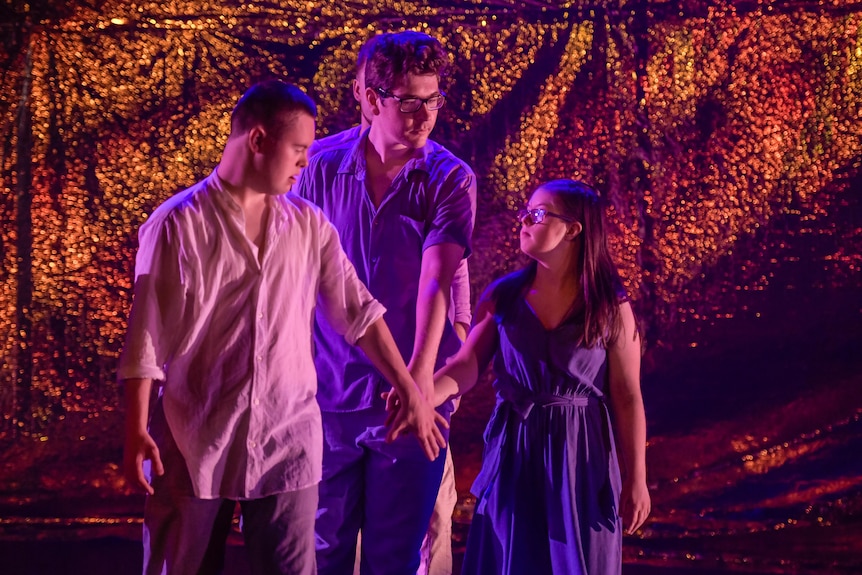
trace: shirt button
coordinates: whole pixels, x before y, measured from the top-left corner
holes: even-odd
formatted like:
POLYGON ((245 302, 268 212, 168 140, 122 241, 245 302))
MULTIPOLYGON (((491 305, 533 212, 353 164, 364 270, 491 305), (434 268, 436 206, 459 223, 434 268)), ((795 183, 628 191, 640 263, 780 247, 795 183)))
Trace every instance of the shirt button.
POLYGON ((258 319, 262 319, 264 316, 263 312, 258 314, 258 319))
POLYGON ((248 444, 250 448, 252 448, 256 447, 256 443, 253 441, 249 441, 248 444))
POLYGON ((261 404, 260 403, 259 399, 255 398, 253 401, 253 405, 257 406, 257 405, 261 404))
POLYGON ((263 359, 262 355, 258 355, 256 359, 259 361, 262 361, 263 359))

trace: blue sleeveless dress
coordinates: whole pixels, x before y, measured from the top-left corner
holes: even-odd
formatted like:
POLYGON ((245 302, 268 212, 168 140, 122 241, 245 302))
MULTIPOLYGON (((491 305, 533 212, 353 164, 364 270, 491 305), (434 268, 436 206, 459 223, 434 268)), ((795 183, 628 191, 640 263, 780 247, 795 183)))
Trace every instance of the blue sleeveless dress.
POLYGON ((575 343, 583 329, 583 317, 572 316, 554 330, 546 330, 523 297, 518 297, 504 318, 497 314, 499 346, 493 363, 497 404, 485 432, 484 464, 471 490, 478 499, 467 543, 462 573, 466 574, 559 575, 620 575, 622 529, 617 510, 620 492, 620 475, 607 403, 607 355, 604 347, 586 348, 575 343))

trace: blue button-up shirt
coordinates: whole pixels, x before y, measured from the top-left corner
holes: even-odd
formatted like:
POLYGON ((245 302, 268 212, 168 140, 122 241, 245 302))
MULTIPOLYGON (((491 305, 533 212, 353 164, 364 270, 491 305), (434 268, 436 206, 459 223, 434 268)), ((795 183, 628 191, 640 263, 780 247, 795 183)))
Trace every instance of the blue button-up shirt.
MULTIPOLYGON (((465 248, 464 258, 469 255, 473 216, 469 189, 475 185, 475 176, 468 166, 444 148, 426 145, 417 157, 409 161, 395 178, 379 207, 375 208, 366 188, 366 165, 364 152, 368 136, 368 130, 351 146, 339 146, 322 151, 312 158, 294 189, 298 195, 318 205, 337 229, 345 252, 355 267, 357 275, 387 311, 384 318, 406 363, 411 358, 416 328, 416 306, 423 251, 429 246, 452 242, 465 248)), ((345 344, 325 318, 318 314, 315 329, 315 363, 319 376, 318 400, 323 411, 351 411, 371 407, 375 401, 379 402, 379 391, 388 387, 362 351, 345 344)), ((459 348, 460 343, 451 325, 447 320, 438 353, 437 368, 459 348)))

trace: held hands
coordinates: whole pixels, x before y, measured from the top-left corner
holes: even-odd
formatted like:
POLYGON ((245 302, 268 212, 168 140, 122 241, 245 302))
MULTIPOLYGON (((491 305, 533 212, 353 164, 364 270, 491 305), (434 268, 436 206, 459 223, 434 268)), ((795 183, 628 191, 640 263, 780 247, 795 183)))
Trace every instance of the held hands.
POLYGON ((633 482, 626 480, 624 483, 621 498, 621 516, 624 530, 626 534, 630 535, 643 525, 651 510, 651 503, 649 493, 645 481, 633 482))
POLYGON ((389 428, 386 437, 387 442, 392 442, 403 434, 413 433, 429 460, 433 461, 439 456, 440 450, 446 447, 446 441, 439 427, 449 428, 448 423, 444 417, 435 411, 433 407, 423 394, 417 388, 413 388, 406 398, 401 398, 394 389, 381 395, 386 402, 387 416, 385 425, 389 428))
POLYGON ((143 472, 143 462, 147 459, 151 460, 153 473, 159 476, 165 474, 158 448, 150 435, 145 431, 127 432, 123 460, 124 473, 127 484, 134 488, 144 490, 150 495, 154 494, 154 489, 147 481, 143 472))

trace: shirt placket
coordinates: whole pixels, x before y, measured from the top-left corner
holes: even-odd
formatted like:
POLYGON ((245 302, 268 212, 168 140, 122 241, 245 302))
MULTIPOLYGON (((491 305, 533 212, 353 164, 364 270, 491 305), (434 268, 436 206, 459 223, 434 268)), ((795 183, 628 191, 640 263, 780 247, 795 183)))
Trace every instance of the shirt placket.
POLYGON ((372 206, 371 230, 369 237, 369 244, 367 254, 367 262, 369 273, 369 286, 373 285, 377 276, 378 268, 380 261, 381 244, 383 243, 384 220, 385 216, 382 209, 374 210, 372 206))
POLYGON ((364 193, 370 215, 370 224, 369 243, 366 254, 366 264, 369 271, 368 284, 373 293, 375 292, 374 285, 378 276, 381 254, 386 248, 385 244, 387 215, 391 210, 387 210, 387 205, 391 204, 397 191, 398 176, 390 185, 379 207, 375 208, 368 193, 364 193))
POLYGON ((252 487, 257 485, 262 473, 262 444, 266 427, 265 415, 261 407, 263 395, 268 392, 266 383, 269 379, 268 371, 269 367, 267 346, 269 341, 268 291, 266 288, 268 260, 273 250, 272 242, 276 241, 273 223, 275 217, 272 213, 268 219, 266 237, 262 247, 263 253, 260 259, 256 284, 253 291, 254 297, 252 322, 253 328, 253 366, 249 394, 249 421, 247 438, 248 464, 246 468, 246 476, 244 493, 245 497, 253 497, 252 487))

